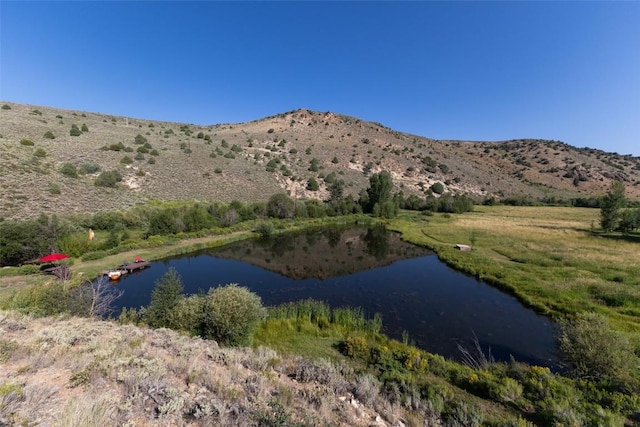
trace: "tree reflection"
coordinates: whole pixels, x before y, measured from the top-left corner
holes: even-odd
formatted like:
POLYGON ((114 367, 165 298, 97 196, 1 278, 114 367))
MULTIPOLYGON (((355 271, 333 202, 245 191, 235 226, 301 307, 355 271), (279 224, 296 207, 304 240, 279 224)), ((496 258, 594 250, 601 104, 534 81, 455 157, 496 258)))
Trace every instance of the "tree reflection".
POLYGON ((373 256, 378 260, 382 260, 388 256, 390 247, 389 242, 389 233, 383 225, 377 225, 369 228, 363 238, 363 239, 367 246, 366 251, 369 255, 373 256))

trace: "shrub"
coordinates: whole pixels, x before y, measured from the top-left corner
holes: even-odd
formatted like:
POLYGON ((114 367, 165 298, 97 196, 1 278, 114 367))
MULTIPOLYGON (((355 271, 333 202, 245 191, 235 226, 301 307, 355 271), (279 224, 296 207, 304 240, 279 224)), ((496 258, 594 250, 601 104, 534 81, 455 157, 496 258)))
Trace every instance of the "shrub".
POLYGON ((255 231, 260 234, 261 237, 268 237, 272 235, 274 231, 274 227, 271 221, 262 221, 255 226, 255 231))
POLYGON ((48 190, 51 195, 57 195, 61 194, 61 190, 59 185, 55 183, 50 183, 48 187, 48 190))
POLYGON ((89 130, 88 126, 87 125, 83 123, 81 127, 81 131, 84 132, 88 132, 89 130))
POLYGON ((138 152, 134 158, 136 160, 140 161, 145 159, 144 155, 143 154, 139 152, 139 154, 138 152))
POLYGON ((270 172, 274 172, 276 169, 276 167, 279 162, 279 160, 274 158, 275 159, 271 159, 266 165, 266 171, 270 172))
POLYGON ((579 314, 573 321, 564 321, 560 322, 561 330, 558 342, 564 358, 571 369, 573 375, 578 378, 600 380, 617 387, 630 385, 630 381, 635 383, 636 388, 639 384, 637 377, 638 373, 638 360, 633 351, 633 347, 625 336, 611 329, 606 318, 593 312, 579 314), (635 375, 635 379, 629 377, 635 375))
POLYGON ((319 185, 317 181, 314 177, 312 177, 308 180, 306 188, 311 191, 315 191, 319 190, 319 185))
POLYGON ((39 149, 36 149, 33 155, 36 157, 42 158, 46 157, 47 154, 45 150, 41 148, 37 148, 39 149))
POLYGON ((333 165, 334 164, 338 164, 339 162, 338 158, 336 157, 338 156, 334 156, 332 160, 333 165))
POLYGON ((246 288, 233 284, 210 289, 206 297, 204 308, 205 317, 203 323, 203 337, 215 340, 224 345, 239 346, 250 344, 253 333, 257 327, 266 317, 266 310, 263 306, 260 297, 246 288))
POLYGON ((80 166, 80 173, 85 174, 90 174, 98 172, 100 170, 100 166, 98 164, 94 163, 90 162, 92 163, 85 163, 80 166))
POLYGON ((72 178, 77 178, 78 174, 77 169, 75 165, 71 163, 64 163, 60 170, 61 173, 65 176, 72 178))
POLYGON ((134 144, 141 145, 145 144, 147 141, 147 139, 143 136, 140 134, 138 134, 134 139, 134 144))
POLYGON ((268 129, 267 133, 269 133, 269 134, 274 132, 274 130, 275 129, 272 128, 268 129))
POLYGON ((267 212, 268 216, 278 218, 291 218, 294 216, 295 208, 295 204, 293 200, 286 194, 282 193, 278 193, 270 197, 267 203, 267 212))
POLYGON ((76 126, 78 125, 73 124, 71 127, 70 132, 70 136, 78 136, 82 134, 82 131, 76 126))
POLYGON ((124 144, 121 142, 116 143, 118 144, 110 144, 112 145, 102 147, 102 150, 121 151, 125 148, 124 144))
POLYGON ((122 181, 122 175, 118 171, 112 170, 114 171, 104 171, 98 176, 94 182, 95 185, 101 187, 111 187, 111 188, 115 187, 118 182, 122 181))
POLYGON ((10 110, 11 108, 12 107, 6 104, 5 103, 2 107, 3 110, 10 110))
POLYGON ((156 162, 155 158, 154 157, 150 157, 147 162, 149 164, 155 164, 156 162))
POLYGON ((444 186, 442 183, 438 182, 437 182, 433 184, 432 184, 430 188, 435 194, 442 194, 444 191, 444 186))
POLYGON ((46 139, 55 139, 55 135, 50 131, 48 131, 42 136, 46 139))
POLYGON ((128 156, 124 156, 120 161, 121 164, 129 164, 133 163, 133 160, 128 156))
POLYGON ((25 138, 20 140, 20 144, 26 146, 34 146, 34 142, 30 140, 25 138))

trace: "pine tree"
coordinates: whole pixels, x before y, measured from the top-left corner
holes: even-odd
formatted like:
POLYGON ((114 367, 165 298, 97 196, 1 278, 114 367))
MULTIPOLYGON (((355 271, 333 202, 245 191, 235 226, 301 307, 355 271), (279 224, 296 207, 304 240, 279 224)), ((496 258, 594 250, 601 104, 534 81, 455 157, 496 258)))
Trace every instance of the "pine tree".
POLYGON ((617 180, 612 182, 609 192, 604 196, 602 198, 600 202, 601 210, 600 214, 601 220, 601 226, 603 230, 608 232, 616 229, 620 219, 620 211, 624 206, 626 202, 625 193, 625 185, 620 181, 617 180))

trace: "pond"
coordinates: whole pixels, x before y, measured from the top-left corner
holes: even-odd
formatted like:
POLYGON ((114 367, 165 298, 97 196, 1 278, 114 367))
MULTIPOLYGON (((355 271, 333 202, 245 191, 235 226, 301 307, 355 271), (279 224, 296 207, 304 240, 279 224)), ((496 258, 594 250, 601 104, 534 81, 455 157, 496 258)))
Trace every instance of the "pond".
POLYGON ((223 284, 237 283, 260 295, 266 306, 309 298, 324 301, 332 307, 361 307, 370 318, 377 312, 382 315, 384 333, 393 338, 402 339, 404 330, 418 347, 457 360, 461 359, 459 343, 471 351, 474 347, 472 341, 475 334, 485 354, 490 351, 496 360, 508 361, 512 357, 516 360, 544 366, 557 367, 558 355, 554 340, 556 326, 548 319, 523 306, 515 299, 480 281, 449 268, 428 250, 402 241, 398 234, 389 232, 381 227, 368 228, 334 228, 281 235, 268 239, 248 240, 213 249, 155 262, 150 268, 122 278, 117 286, 125 291, 116 308, 147 306, 156 281, 170 268, 175 268, 181 276, 186 293, 191 294, 223 284))

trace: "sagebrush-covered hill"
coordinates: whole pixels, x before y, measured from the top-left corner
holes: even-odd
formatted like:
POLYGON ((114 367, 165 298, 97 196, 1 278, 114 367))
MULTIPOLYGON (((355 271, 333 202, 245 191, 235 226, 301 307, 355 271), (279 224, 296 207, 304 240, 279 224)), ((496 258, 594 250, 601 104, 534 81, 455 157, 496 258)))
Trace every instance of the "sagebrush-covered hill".
POLYGON ((288 192, 292 197, 324 199, 328 197, 326 178, 344 180, 348 194, 356 195, 367 186, 370 174, 385 170, 392 174, 396 188, 407 194, 425 195, 433 183, 442 182, 446 191, 471 193, 479 198, 496 197, 566 198, 599 196, 605 192, 614 178, 625 182, 629 198, 640 198, 640 158, 585 148, 576 148, 558 141, 526 139, 497 142, 444 141, 398 132, 379 124, 340 114, 301 109, 244 123, 205 126, 138 119, 94 113, 0 102, 0 217, 7 219, 32 217, 44 213, 81 213, 120 209, 154 199, 177 200, 258 201, 278 192, 288 192), (95 186, 95 179, 104 171, 117 171, 123 179, 114 187, 95 186), (319 181, 319 190, 309 191, 306 184, 311 177, 319 181))

